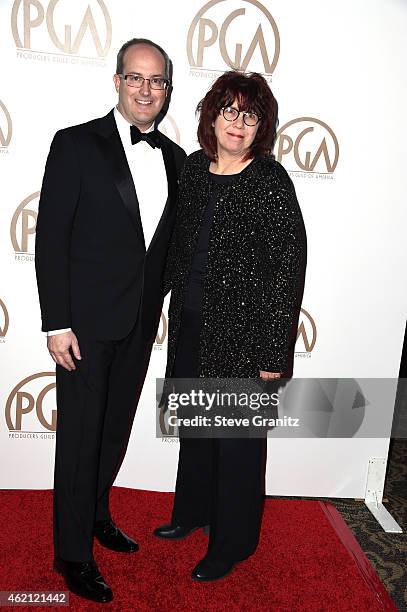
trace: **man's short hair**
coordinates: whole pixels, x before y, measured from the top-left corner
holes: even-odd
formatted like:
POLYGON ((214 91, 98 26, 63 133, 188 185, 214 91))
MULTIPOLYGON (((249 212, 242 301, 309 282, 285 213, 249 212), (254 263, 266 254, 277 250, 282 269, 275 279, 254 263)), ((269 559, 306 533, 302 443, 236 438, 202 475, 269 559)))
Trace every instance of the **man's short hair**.
POLYGON ((117 57, 116 70, 116 74, 122 74, 123 70, 124 57, 125 53, 129 47, 134 46, 140 44, 144 44, 149 45, 157 49, 161 53, 164 58, 165 62, 165 78, 171 81, 171 61, 168 55, 161 46, 154 42, 148 39, 142 38, 133 38, 124 43, 118 52, 117 57))

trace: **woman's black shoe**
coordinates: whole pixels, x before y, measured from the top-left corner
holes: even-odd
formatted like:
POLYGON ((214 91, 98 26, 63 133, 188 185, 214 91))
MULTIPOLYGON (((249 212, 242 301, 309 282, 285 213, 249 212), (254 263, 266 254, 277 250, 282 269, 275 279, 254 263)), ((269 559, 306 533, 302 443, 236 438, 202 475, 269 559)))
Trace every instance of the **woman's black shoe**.
MULTIPOLYGON (((201 528, 203 526, 188 527, 184 527, 177 525, 167 524, 159 527, 154 530, 153 534, 157 537, 164 539, 174 540, 178 540, 182 539, 186 537, 193 532, 201 528)), ((205 533, 209 533, 209 526, 204 526, 203 528, 205 533)))
POLYGON ((235 563, 233 562, 217 560, 212 560, 204 558, 195 567, 191 574, 192 578, 197 581, 206 582, 214 581, 222 578, 226 576, 231 572, 235 565, 235 563))
POLYGON ((124 552, 129 553, 138 551, 139 547, 137 543, 124 533, 110 520, 103 521, 98 521, 95 523, 94 534, 101 545, 111 550, 118 552, 124 552))
POLYGON ((94 561, 88 562, 79 562, 65 561, 57 557, 54 561, 54 569, 64 577, 68 589, 73 593, 83 598, 102 603, 106 603, 112 601, 113 597, 112 591, 106 583, 94 561))

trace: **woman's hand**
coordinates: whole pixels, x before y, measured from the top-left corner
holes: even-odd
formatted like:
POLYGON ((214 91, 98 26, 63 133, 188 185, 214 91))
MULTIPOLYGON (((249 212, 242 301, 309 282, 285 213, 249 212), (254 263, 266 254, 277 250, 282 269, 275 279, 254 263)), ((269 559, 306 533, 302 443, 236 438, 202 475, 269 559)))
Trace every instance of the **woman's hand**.
POLYGON ((280 378, 282 373, 280 372, 276 372, 260 371, 260 377, 264 380, 276 379, 280 378))

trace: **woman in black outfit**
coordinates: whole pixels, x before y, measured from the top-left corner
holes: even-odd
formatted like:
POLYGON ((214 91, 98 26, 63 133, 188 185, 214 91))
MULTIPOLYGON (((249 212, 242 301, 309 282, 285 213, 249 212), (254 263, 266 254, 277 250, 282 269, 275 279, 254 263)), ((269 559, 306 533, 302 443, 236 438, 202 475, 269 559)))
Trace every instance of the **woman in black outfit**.
MULTIPOLYGON (((177 219, 167 265, 167 290, 172 290, 169 312, 169 333, 166 378, 286 378, 292 375, 294 347, 304 284, 306 259, 306 236, 302 217, 293 185, 287 173, 272 155, 277 125, 277 103, 264 78, 256 73, 228 72, 218 78, 199 106, 200 114, 198 139, 202 149, 188 156, 180 181, 177 219)), ((236 563, 253 554, 258 544, 263 500, 266 440, 262 438, 234 438, 222 439, 181 437, 175 499, 171 523, 155 529, 155 536, 168 539, 180 539, 201 526, 210 525, 208 552, 192 571, 192 578, 202 581, 216 580, 228 574, 236 563)))

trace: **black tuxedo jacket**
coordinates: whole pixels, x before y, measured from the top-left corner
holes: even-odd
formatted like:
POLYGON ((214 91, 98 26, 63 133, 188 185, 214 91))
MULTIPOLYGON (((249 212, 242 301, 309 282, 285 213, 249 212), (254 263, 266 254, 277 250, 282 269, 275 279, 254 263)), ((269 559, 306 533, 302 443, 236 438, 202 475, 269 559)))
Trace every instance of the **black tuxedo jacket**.
POLYGON ((56 132, 47 161, 40 199, 36 235, 36 270, 42 318, 42 331, 69 327, 101 339, 120 339, 127 335, 137 321, 144 339, 151 340, 155 335, 161 311, 163 296, 162 278, 168 245, 174 224, 178 178, 185 158, 185 151, 162 134, 162 151, 168 182, 168 198, 155 233, 146 251, 136 192, 112 110, 107 116, 56 132))

